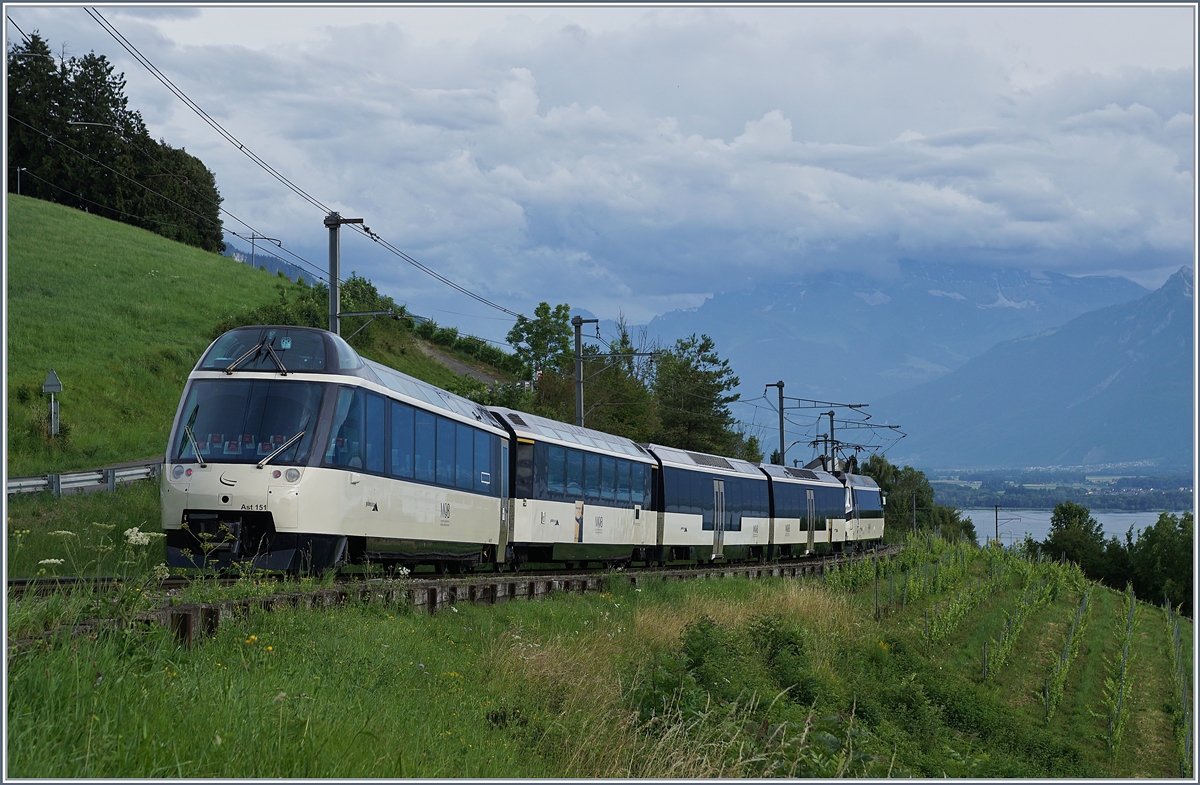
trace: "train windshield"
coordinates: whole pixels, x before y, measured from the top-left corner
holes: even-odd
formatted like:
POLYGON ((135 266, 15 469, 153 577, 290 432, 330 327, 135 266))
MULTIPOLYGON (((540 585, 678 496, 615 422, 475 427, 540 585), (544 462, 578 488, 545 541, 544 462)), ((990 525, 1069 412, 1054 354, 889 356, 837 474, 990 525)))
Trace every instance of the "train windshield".
POLYGON ((306 459, 311 446, 322 398, 324 385, 316 383, 250 379, 197 380, 192 384, 182 411, 182 419, 170 457, 175 461, 195 461, 197 449, 206 461, 256 463, 273 453, 303 431, 303 435, 272 459, 272 463, 299 463, 306 459))
POLYGON ((321 333, 307 330, 290 330, 286 327, 278 328, 249 327, 230 331, 217 340, 198 366, 202 370, 225 370, 236 363, 234 370, 259 371, 280 371, 279 363, 275 362, 275 356, 288 372, 325 372, 327 367, 325 344, 321 333))

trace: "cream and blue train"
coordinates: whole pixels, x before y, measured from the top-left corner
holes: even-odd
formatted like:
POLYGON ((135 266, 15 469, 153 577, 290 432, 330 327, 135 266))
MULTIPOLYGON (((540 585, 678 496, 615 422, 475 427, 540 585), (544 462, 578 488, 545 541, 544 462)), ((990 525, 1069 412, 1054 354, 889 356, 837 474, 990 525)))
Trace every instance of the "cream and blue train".
POLYGON ((162 512, 168 563, 173 566, 224 566, 243 561, 265 569, 317 570, 348 563, 425 564, 456 571, 480 565, 519 567, 522 563, 611 564, 764 560, 846 548, 883 539, 883 504, 879 488, 869 477, 777 466, 647 444, 505 408, 486 407, 361 357, 338 335, 309 327, 255 326, 228 331, 209 347, 190 375, 173 425, 161 484, 162 512))

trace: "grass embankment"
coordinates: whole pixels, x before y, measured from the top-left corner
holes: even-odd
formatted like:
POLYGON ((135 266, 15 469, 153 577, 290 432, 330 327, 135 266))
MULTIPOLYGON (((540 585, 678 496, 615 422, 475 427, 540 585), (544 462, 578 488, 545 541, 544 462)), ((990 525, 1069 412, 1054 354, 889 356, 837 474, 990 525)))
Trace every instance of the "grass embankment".
MULTIPOLYGON (((1114 777, 1179 775, 1167 626, 1162 610, 1139 603, 1127 699, 1128 731, 1115 756, 1106 746, 1103 687, 1126 629, 1120 594, 1094 585, 1091 615, 1056 713, 1048 724, 1039 693, 1085 585, 1068 567, 1022 564, 1012 555, 982 554, 931 541, 882 566, 880 619, 875 621, 874 565, 867 561, 823 581, 730 579, 632 587, 615 575, 607 592, 493 606, 462 606, 430 616, 387 604, 258 613, 223 625, 215 639, 181 650, 163 630, 63 640, 9 659, 9 772, 10 776, 389 777, 934 776, 1114 777), (1006 664, 984 682, 981 668, 982 640, 995 638, 1027 588, 1040 581, 1054 582, 1048 600, 1028 611, 1006 664), (972 596, 971 586, 993 588, 972 596)), ((1182 649, 1190 648, 1192 627, 1184 624, 1182 649)))
MULTIPOLYGON (((10 477, 93 468, 107 464, 152 458, 163 453, 169 428, 188 373, 214 336, 214 326, 238 314, 278 301, 281 290, 294 300, 300 286, 216 254, 171 241, 149 232, 56 204, 8 194, 8 470, 10 477), (54 368, 65 388, 59 396, 64 438, 46 438, 47 398, 40 391, 49 369, 54 368)), ((366 356, 438 385, 452 384, 459 376, 413 347, 419 339, 390 322, 384 330, 373 325, 352 343, 366 356)))

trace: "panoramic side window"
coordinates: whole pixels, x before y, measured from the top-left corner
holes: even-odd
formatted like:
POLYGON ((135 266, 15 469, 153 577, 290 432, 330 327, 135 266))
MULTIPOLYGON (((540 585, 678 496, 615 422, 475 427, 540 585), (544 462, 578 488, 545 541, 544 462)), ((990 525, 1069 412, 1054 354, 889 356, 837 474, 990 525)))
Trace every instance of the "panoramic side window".
POLYGON ((474 435, 475 444, 474 453, 474 491, 498 495, 499 483, 493 479, 493 455, 498 442, 498 437, 476 429, 474 435))
POLYGON ((391 454, 390 473, 395 476, 405 478, 414 478, 414 410, 409 406, 396 402, 391 403, 391 454))
POLYGON ((455 423, 456 440, 455 461, 455 475, 454 486, 460 489, 469 490, 474 489, 474 430, 471 426, 460 423, 455 423))
POLYGON ((436 483, 445 486, 453 486, 455 482, 455 450, 456 434, 454 421, 438 416, 436 420, 436 483))
POLYGON ((611 457, 601 456, 601 483, 600 496, 601 500, 610 503, 615 500, 616 492, 616 459, 611 457))
POLYGON ((331 435, 324 461, 328 465, 352 469, 364 469, 363 459, 364 417, 364 395, 362 390, 342 388, 339 391, 331 435))
POLYGON ((366 397, 366 417, 364 437, 365 448, 364 467, 366 471, 382 474, 385 469, 385 422, 386 400, 381 396, 368 393, 366 397))
POLYGON ((584 494, 586 501, 595 503, 600 501, 600 456, 590 453, 584 453, 584 494))
POLYGON ((566 448, 559 446, 549 445, 547 451, 547 493, 550 498, 560 499, 566 495, 566 448))
POLYGON ((646 502, 648 477, 650 473, 646 471, 646 465, 639 463, 632 463, 631 468, 631 503, 637 505, 641 505, 645 506, 646 502))
POLYGON ((567 449, 567 501, 583 499, 583 485, 584 461, 582 452, 575 449, 567 449))
POLYGON ((631 465, 630 461, 621 459, 617 461, 617 501, 623 505, 630 502, 631 484, 631 465))
POLYGON ((434 482, 436 478, 435 464, 436 446, 436 416, 431 413, 416 409, 415 420, 415 446, 414 451, 415 479, 425 482, 434 482))

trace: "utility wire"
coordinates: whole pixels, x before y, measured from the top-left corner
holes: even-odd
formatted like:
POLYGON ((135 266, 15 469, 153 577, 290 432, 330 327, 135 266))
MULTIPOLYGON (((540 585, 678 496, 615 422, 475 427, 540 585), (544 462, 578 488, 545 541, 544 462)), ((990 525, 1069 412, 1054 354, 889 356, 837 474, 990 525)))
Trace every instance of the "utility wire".
POLYGON ((83 9, 140 64, 146 69, 200 118, 221 136, 240 150, 252 161, 290 190, 310 204, 328 213, 332 210, 277 171, 225 129, 213 118, 181 90, 147 58, 118 30, 94 8, 83 9))
MULTIPOLYGON (((94 8, 85 8, 86 12, 138 62, 207 124, 261 168, 302 199, 326 213, 333 212, 329 207, 286 177, 246 146, 222 126, 167 77, 118 30, 94 8)), ((393 254, 450 287, 484 304, 516 318, 518 314, 467 289, 418 261, 377 234, 359 225, 350 225, 361 234, 367 236, 393 254)))
POLYGON ((6 15, 7 20, 16 28, 25 39, 27 43, 32 43, 31 39, 17 24, 11 17, 6 15))

